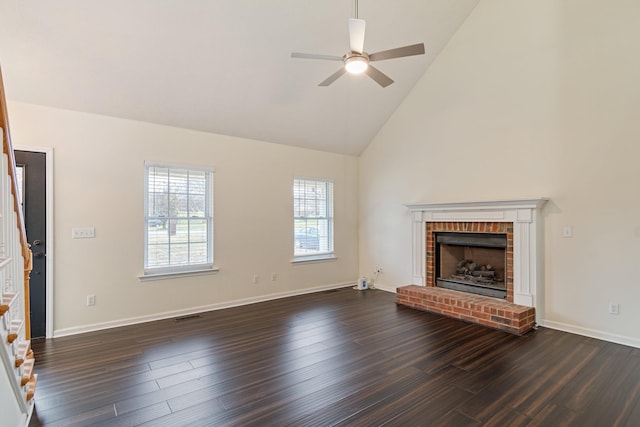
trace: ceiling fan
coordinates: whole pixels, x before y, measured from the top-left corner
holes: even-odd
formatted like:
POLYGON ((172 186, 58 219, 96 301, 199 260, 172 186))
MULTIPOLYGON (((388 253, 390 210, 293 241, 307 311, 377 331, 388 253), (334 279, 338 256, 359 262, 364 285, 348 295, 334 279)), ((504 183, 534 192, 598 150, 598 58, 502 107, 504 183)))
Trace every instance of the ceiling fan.
POLYGON ((422 43, 391 49, 370 54, 364 51, 365 20, 358 19, 358 0, 355 0, 355 18, 349 18, 349 25, 350 51, 342 56, 338 56, 293 52, 290 57, 294 58, 313 59, 339 61, 343 61, 343 66, 336 72, 320 83, 319 86, 328 86, 336 80, 346 72, 354 74, 365 73, 384 88, 395 82, 392 79, 370 64, 371 62, 403 57, 424 54, 425 50, 424 44, 422 43))

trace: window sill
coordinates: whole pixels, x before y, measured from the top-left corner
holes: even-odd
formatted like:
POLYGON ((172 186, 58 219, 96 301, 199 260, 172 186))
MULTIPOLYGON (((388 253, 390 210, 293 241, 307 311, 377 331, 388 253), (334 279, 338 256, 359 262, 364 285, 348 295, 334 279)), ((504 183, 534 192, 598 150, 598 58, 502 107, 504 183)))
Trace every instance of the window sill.
POLYGON ((313 255, 299 256, 295 257, 290 261, 294 264, 314 263, 319 262, 335 261, 337 258, 332 252, 331 254, 313 255))
POLYGON ((142 282, 162 280, 169 279, 185 277, 206 275, 215 273, 219 271, 218 267, 213 266, 213 267, 205 269, 197 270, 181 271, 171 272, 153 273, 149 273, 138 276, 139 281, 142 282))

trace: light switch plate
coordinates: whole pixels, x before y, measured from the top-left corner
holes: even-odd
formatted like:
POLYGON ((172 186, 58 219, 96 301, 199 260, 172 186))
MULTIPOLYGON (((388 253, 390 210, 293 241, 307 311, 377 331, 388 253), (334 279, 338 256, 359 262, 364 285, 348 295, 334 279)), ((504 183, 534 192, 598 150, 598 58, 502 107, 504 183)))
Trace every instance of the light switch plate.
POLYGON ((77 228, 72 228, 72 238, 74 239, 89 238, 95 238, 95 228, 93 227, 81 227, 77 228))

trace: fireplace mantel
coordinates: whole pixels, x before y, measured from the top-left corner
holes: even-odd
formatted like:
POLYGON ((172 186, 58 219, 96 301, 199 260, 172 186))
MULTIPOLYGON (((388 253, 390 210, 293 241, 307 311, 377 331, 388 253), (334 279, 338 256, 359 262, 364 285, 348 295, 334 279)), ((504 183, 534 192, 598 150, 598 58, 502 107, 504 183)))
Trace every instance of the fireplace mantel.
POLYGON ((489 201, 459 202, 435 202, 427 203, 405 204, 413 212, 436 212, 459 211, 502 211, 516 209, 539 209, 550 199, 541 197, 539 198, 499 200, 489 201))
POLYGON ((514 303, 536 308, 536 313, 542 313, 541 282, 543 277, 542 264, 542 224, 540 218, 540 210, 549 199, 542 197, 537 198, 465 202, 451 202, 417 203, 406 205, 412 214, 412 267, 413 284, 426 286, 426 222, 512 222, 514 243, 513 265, 514 269, 513 285, 514 289, 514 303))

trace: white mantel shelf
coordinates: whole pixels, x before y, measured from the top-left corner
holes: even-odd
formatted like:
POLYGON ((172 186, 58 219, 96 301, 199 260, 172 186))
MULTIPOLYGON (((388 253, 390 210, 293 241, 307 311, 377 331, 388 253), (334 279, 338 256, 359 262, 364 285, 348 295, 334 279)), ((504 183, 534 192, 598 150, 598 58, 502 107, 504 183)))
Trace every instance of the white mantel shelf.
POLYGON ((539 197, 537 198, 501 200, 462 202, 437 202, 405 204, 411 211, 430 211, 463 210, 501 210, 508 207, 513 208, 528 208, 535 207, 536 209, 542 207, 550 198, 539 197))
POLYGON ((426 286, 426 222, 513 222, 514 252, 514 303, 536 308, 536 317, 543 314, 542 283, 543 274, 542 267, 542 225, 540 215, 541 209, 549 199, 545 197, 535 198, 462 202, 437 202, 415 203, 404 205, 412 212, 412 246, 413 284, 426 286))

